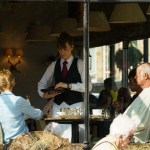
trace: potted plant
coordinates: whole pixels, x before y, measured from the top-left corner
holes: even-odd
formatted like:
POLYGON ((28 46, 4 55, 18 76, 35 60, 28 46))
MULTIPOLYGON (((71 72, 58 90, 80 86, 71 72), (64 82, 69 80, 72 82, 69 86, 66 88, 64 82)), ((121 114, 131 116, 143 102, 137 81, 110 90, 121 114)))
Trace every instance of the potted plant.
MULTIPOLYGON (((141 63, 143 56, 140 50, 137 48, 131 43, 129 43, 128 52, 128 69, 136 67, 139 63, 141 63)), ((117 66, 119 69, 120 70, 124 69, 123 68, 123 49, 118 49, 115 54, 115 62, 117 66)))

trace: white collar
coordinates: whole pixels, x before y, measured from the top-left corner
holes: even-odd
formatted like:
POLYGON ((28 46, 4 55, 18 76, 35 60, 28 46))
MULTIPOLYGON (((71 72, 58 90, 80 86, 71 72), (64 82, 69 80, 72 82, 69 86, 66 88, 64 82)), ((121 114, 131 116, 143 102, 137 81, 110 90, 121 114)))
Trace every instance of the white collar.
MULTIPOLYGON (((72 54, 66 61, 70 64, 72 63, 74 57, 73 56, 72 54)), ((65 60, 61 58, 61 62, 62 64, 65 60)))

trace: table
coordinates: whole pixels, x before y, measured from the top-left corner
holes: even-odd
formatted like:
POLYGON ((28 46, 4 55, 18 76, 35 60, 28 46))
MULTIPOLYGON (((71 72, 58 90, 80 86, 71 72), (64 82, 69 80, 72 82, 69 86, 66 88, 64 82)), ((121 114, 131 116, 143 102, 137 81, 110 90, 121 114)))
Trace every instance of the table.
MULTIPOLYGON (((71 142, 74 143, 79 143, 79 124, 83 124, 84 123, 84 119, 82 118, 46 118, 44 119, 46 123, 47 124, 51 122, 55 122, 61 124, 71 124, 72 130, 72 137, 71 142)), ((97 133, 98 134, 100 134, 101 130, 102 132, 101 127, 102 123, 106 122, 110 123, 108 124, 110 125, 113 119, 112 118, 110 119, 94 118, 90 118, 90 124, 93 125, 97 125, 98 130, 97 133)))
POLYGON ((79 141, 79 124, 83 124, 84 122, 84 120, 80 118, 77 119, 73 118, 74 119, 70 118, 46 118, 44 119, 46 123, 47 124, 51 122, 55 122, 61 124, 71 124, 72 133, 72 137, 71 142, 74 143, 78 143, 79 141))
POLYGON ((109 134, 110 123, 111 124, 113 120, 113 118, 107 119, 92 118, 91 118, 90 121, 90 125, 92 129, 93 126, 93 129, 95 125, 97 130, 96 131, 96 135, 95 136, 99 137, 97 138, 102 138, 106 136, 108 134, 109 134))

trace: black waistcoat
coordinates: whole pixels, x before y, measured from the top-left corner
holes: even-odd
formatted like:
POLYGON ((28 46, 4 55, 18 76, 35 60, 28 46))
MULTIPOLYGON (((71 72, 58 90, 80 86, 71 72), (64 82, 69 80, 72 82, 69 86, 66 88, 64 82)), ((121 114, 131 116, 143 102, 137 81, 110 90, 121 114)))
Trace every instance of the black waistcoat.
MULTIPOLYGON (((77 65, 77 63, 78 59, 76 58, 75 57, 70 67, 70 69, 69 69, 65 78, 64 79, 61 73, 60 60, 61 59, 57 60, 54 71, 55 84, 56 82, 56 84, 60 82, 69 83, 75 83, 80 82, 81 84, 81 77, 78 70, 77 65)), ((83 98, 81 92, 74 91, 70 90, 65 90, 65 92, 61 94, 56 96, 54 100, 55 103, 59 105, 63 102, 65 102, 69 105, 71 105, 78 102, 82 102, 83 100, 83 98)))

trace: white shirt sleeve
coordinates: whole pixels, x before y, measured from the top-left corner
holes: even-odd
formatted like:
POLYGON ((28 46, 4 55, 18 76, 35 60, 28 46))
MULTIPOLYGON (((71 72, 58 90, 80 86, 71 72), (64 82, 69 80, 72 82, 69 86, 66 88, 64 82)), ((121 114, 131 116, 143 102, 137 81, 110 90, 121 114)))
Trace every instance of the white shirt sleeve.
POLYGON ((28 118, 36 119, 37 120, 41 119, 42 115, 43 117, 43 113, 40 109, 36 109, 31 106, 24 98, 20 97, 17 103, 18 107, 19 110, 20 108, 20 111, 25 115, 30 117, 28 118))
POLYGON ((127 109, 124 113, 125 114, 129 116, 135 123, 137 127, 135 135, 135 139, 139 142, 145 142, 149 141, 150 125, 150 99, 149 95, 150 91, 150 88, 145 88, 134 101, 127 109))
POLYGON ((129 117, 133 119, 131 120, 135 120, 134 121, 136 125, 136 126, 140 125, 141 121, 139 116, 142 116, 140 115, 141 113, 141 108, 140 110, 141 105, 139 99, 136 99, 126 110, 124 113, 124 114, 129 116, 129 117))
POLYGON ((149 110, 148 106, 150 105, 149 98, 149 92, 148 94, 146 90, 143 90, 139 95, 133 102, 126 110, 124 113, 125 114, 129 116, 135 123, 137 127, 137 131, 140 130, 144 129, 147 121, 147 117, 146 119, 147 115, 145 114, 147 114, 149 110), (147 103, 148 101, 148 105, 147 103))
POLYGON ((45 93, 41 92, 41 89, 44 89, 49 87, 52 81, 54 73, 54 69, 55 67, 56 61, 52 63, 48 66, 48 67, 46 71, 39 82, 38 83, 38 92, 41 97, 43 97, 43 94, 45 93))

